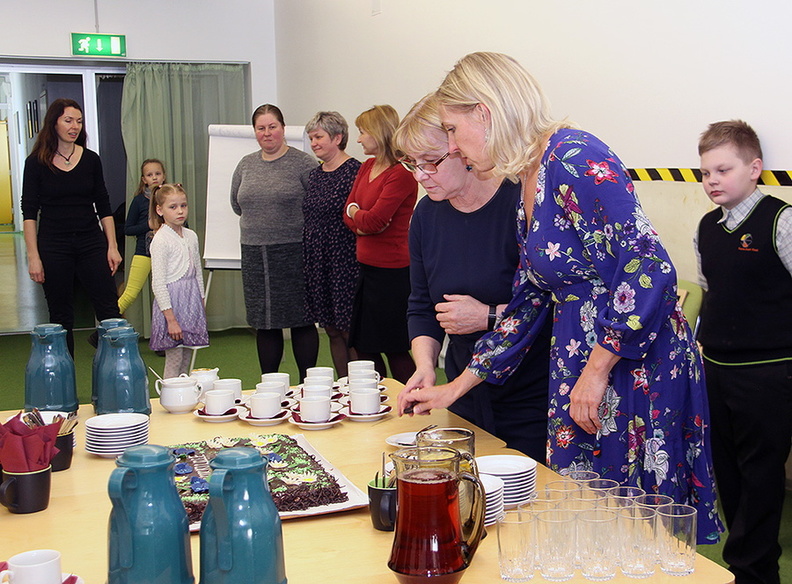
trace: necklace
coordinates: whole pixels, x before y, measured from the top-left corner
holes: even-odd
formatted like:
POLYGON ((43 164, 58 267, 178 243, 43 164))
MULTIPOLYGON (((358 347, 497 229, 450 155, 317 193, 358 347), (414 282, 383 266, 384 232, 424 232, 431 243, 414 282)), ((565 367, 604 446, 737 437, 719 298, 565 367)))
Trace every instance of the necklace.
POLYGON ((76 150, 76 144, 75 144, 71 153, 68 157, 64 155, 58 150, 56 148, 56 153, 60 156, 65 160, 65 164, 66 166, 70 166, 71 164, 70 160, 74 154, 76 150))

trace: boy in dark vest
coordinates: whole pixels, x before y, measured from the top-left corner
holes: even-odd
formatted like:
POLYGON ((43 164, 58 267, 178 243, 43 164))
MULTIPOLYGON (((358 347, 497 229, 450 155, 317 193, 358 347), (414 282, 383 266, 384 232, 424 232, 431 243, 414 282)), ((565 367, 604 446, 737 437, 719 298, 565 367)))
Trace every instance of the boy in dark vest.
POLYGON ((722 511, 729 531, 722 554, 738 584, 778 584, 781 549, 778 540, 785 490, 785 464, 792 440, 792 208, 782 200, 764 194, 756 187, 763 168, 761 145, 755 131, 742 120, 712 123, 700 139, 699 148, 702 184, 709 198, 720 207, 702 217, 696 237, 700 282, 705 291, 699 338, 702 347, 710 407, 713 461, 722 511))

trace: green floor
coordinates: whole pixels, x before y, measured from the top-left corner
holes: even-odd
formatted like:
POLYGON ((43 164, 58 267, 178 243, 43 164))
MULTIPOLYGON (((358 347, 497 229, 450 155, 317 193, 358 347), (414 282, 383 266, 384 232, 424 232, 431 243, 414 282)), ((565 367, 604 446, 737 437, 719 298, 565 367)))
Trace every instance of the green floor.
MULTIPOLYGON (((198 352, 196 367, 219 367, 221 377, 234 377, 242 379, 244 388, 253 388, 260 379, 260 371, 256 355, 254 335, 248 329, 234 329, 227 331, 211 333, 211 346, 198 352)), ((30 342, 28 334, 0 336, 0 354, 5 365, 3 373, 4 381, 0 386, 0 410, 20 408, 23 403, 25 366, 30 352, 30 342)), ((93 350, 87 342, 89 331, 77 331, 75 335, 77 383, 79 402, 84 403, 90 401, 91 383, 91 366, 93 350)), ((785 552, 781 559, 781 582, 792 582, 792 495, 788 491, 784 514, 780 542, 785 552)), ((164 365, 164 358, 159 357, 148 349, 148 344, 144 341, 139 344, 142 357, 146 365, 161 373, 164 365)), ((287 341, 281 370, 289 372, 294 380, 298 378, 297 368, 287 341)), ((699 552, 720 564, 722 543, 709 546, 699 546, 699 552)), ((318 365, 332 365, 326 336, 321 335, 320 351, 318 365)), ((441 371, 439 381, 445 381, 441 371)))

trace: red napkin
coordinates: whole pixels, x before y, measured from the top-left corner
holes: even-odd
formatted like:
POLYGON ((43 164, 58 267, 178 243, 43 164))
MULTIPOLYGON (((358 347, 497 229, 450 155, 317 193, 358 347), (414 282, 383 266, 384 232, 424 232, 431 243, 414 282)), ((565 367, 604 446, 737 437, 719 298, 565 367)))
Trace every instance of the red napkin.
POLYGON ((32 472, 44 469, 50 464, 51 460, 58 452, 55 443, 60 426, 59 422, 40 427, 30 428, 21 422, 21 413, 0 427, 0 464, 6 472, 32 472))

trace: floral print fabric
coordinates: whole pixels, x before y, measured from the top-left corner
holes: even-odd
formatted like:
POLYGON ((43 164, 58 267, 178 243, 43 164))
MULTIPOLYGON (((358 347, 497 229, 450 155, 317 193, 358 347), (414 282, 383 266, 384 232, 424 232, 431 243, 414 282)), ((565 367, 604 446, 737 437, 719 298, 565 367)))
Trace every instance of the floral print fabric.
POLYGON ((498 327, 479 341, 468 369, 481 378, 496 383, 515 370, 545 318, 553 318, 549 395, 547 461, 551 469, 564 474, 574 469, 594 470, 621 483, 639 486, 649 493, 661 493, 698 508, 699 543, 713 543, 721 530, 717 514, 709 443, 708 412, 701 361, 688 325, 677 303, 676 274, 668 255, 633 192, 633 185, 621 161, 597 138, 580 130, 562 129, 553 135, 541 161, 533 212, 528 222, 522 205, 518 212, 518 241, 522 256, 513 286, 513 297, 498 327), (596 343, 621 357, 612 371, 599 412, 602 428, 595 436, 585 432, 569 417, 569 395, 596 343))

